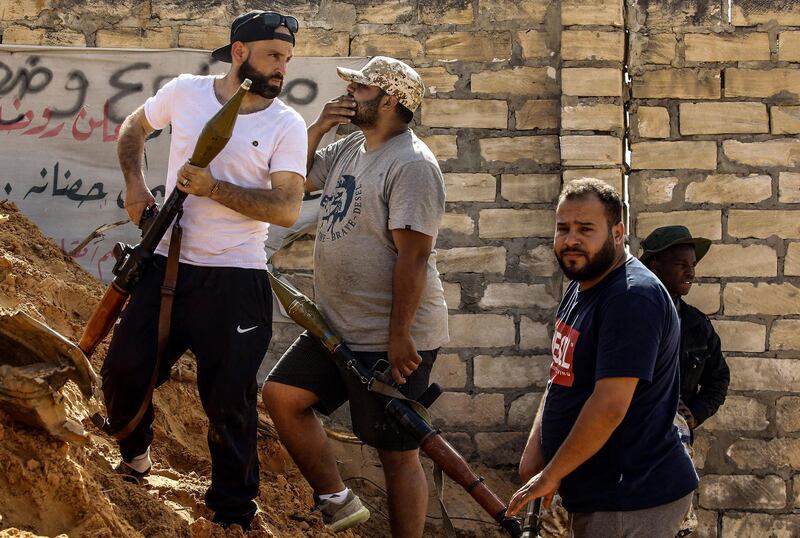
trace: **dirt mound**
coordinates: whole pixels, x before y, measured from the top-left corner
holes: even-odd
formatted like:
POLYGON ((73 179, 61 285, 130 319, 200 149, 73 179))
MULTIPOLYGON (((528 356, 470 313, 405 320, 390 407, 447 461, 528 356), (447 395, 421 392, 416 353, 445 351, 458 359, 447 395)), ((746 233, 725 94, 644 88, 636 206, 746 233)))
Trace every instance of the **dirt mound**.
MULTIPOLYGON (((71 382, 62 388, 69 414, 94 433, 86 446, 73 446, 16 422, 6 413, 0 410, 0 537, 58 536, 64 534, 74 537, 185 537, 200 538, 243 536, 239 530, 224 531, 207 520, 210 516, 202 501, 210 479, 210 461, 205 440, 206 421, 195 386, 195 367, 190 358, 182 358, 171 381, 158 390, 153 400, 157 409, 156 436, 152 449, 155 466, 144 487, 130 485, 113 474, 112 468, 119 458, 114 442, 87 423, 92 408, 71 382)), ((0 309, 19 309, 47 324, 72 341, 77 341, 84 325, 105 288, 69 258, 10 203, 0 203, 0 309)), ((317 517, 309 514, 310 491, 279 442, 266 433, 260 436, 261 486, 258 502, 260 509, 248 537, 329 536, 317 517)), ((98 370, 107 349, 103 343, 91 359, 98 370)), ((262 424, 269 426, 268 419, 262 416, 262 424)), ((351 532, 336 536, 359 536, 351 532)))

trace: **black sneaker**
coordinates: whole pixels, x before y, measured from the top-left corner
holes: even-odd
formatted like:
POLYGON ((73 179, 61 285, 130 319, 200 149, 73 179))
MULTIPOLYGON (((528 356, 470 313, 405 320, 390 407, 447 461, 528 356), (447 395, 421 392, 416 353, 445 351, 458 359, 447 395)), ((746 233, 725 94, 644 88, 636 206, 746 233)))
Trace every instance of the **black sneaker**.
POLYGON ((121 460, 119 464, 114 468, 114 472, 122 477, 125 481, 139 485, 143 483, 144 478, 150 473, 151 467, 144 471, 140 472, 131 467, 125 462, 121 460))

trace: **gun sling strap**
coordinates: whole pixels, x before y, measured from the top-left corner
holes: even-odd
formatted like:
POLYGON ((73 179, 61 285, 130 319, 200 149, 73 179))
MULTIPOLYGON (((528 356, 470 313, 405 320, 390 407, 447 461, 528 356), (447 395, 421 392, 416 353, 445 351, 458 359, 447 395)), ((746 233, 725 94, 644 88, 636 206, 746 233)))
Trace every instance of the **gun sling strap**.
POLYGON ((172 230, 165 274, 163 283, 161 287, 161 299, 159 315, 157 350, 156 360, 148 386, 138 410, 134 417, 120 430, 112 433, 113 437, 118 440, 122 440, 128 437, 140 423, 151 403, 153 393, 157 383, 161 366, 166 350, 169 339, 172 307, 177 280, 182 234, 182 228, 179 223, 184 211, 180 210, 177 216, 172 230))

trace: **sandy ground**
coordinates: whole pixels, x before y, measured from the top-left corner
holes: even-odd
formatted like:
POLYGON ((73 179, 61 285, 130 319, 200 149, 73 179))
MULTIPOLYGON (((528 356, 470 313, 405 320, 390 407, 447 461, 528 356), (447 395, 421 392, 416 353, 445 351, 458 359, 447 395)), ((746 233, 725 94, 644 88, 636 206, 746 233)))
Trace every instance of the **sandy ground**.
MULTIPOLYGON (((117 537, 243 537, 238 528, 226 532, 209 521, 211 515, 202 500, 210 479, 210 462, 206 441, 206 421, 195 386, 196 374, 193 360, 188 355, 179 361, 170 381, 155 392, 156 412, 153 471, 143 486, 130 485, 111 471, 120 458, 113 440, 93 427, 87 417, 102 403, 87 401, 70 381, 61 391, 70 417, 81 421, 91 437, 84 446, 68 444, 13 420, 9 414, 0 408, 0 537, 117 537)), ((70 259, 9 202, 0 202, 0 311, 21 309, 76 343, 84 325, 106 287, 70 259)), ((247 537, 332 536, 310 510, 311 491, 272 432, 271 424, 262 409, 259 449, 261 472, 259 511, 247 537)), ((342 538, 389 536, 382 476, 374 451, 354 444, 334 443, 346 482, 369 503, 374 516, 356 532, 339 533, 342 538)), ((460 536, 501 536, 457 487, 450 483, 448 496, 454 500, 454 513, 467 518, 457 522, 460 536)), ((439 536, 438 509, 432 501, 426 536, 439 536)), ((513 490, 507 475, 491 473, 490 480, 508 496, 513 490)), ((103 342, 90 360, 98 371, 108 344, 103 342)))
MULTIPOLYGON (((112 440, 93 428, 87 419, 91 406, 70 382, 62 389, 70 416, 82 421, 92 438, 85 446, 75 446, 53 439, 46 434, 15 422, 6 412, 0 410, 0 536, 57 536, 63 534, 73 537, 183 537, 242 536, 236 530, 225 533, 207 520, 211 515, 203 504, 203 495, 209 483, 210 463, 205 437, 206 421, 195 387, 194 363, 185 356, 173 374, 173 379, 157 391, 154 400, 157 409, 156 438, 153 447, 154 469, 144 488, 126 483, 111 472, 120 457, 112 440)), ((78 341, 84 324, 106 287, 87 274, 9 203, 0 203, 0 309, 19 309, 44 322, 72 341, 78 341)), ((260 508, 249 537, 328 535, 317 516, 309 513, 310 491, 279 442, 267 433, 260 435, 261 485, 258 501, 260 508)), ((90 360, 98 371, 106 348, 103 343, 90 360)), ((358 536, 350 532, 341 536, 358 536)))

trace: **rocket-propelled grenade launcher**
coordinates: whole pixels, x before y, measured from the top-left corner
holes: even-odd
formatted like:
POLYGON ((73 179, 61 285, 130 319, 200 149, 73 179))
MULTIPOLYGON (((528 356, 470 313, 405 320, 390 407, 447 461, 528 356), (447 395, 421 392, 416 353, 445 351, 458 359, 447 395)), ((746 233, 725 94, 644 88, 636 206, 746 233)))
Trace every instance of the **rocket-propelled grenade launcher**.
MULTIPOLYGON (((115 277, 87 323, 79 343, 80 348, 88 357, 93 353, 98 343, 104 339, 117 319, 128 297, 133 289, 140 281, 147 268, 157 246, 176 217, 181 212, 187 194, 175 188, 159 211, 155 205, 146 208, 139 225, 142 230, 142 240, 138 245, 132 246, 119 243, 115 246, 114 250, 117 261, 112 271, 115 277)), ((251 81, 246 78, 238 90, 206 124, 201 132, 189 162, 204 169, 224 148, 232 134, 240 106, 251 85, 251 81)))
POLYGON ((437 385, 432 385, 418 401, 409 400, 393 387, 390 376, 382 372, 373 372, 363 365, 343 341, 330 327, 314 303, 295 288, 269 273, 272 289, 289 316, 323 344, 336 361, 340 362, 348 372, 358 377, 367 390, 375 391, 375 397, 386 399, 385 410, 403 429, 416 439, 422 449, 444 473, 464 488, 478 503, 510 536, 521 537, 522 530, 518 519, 506 517, 506 506, 472 470, 465 460, 441 435, 431 424, 425 408, 432 403, 441 391, 437 385), (429 405, 422 405, 424 400, 429 405))
MULTIPOLYGON (((119 243, 114 247, 115 264, 112 270, 115 277, 88 321, 78 346, 88 357, 111 330, 132 291, 139 283, 150 265, 155 249, 172 224, 183 212, 183 204, 188 194, 175 187, 161 209, 155 204, 145 209, 139 223, 142 234, 142 241, 136 246, 119 243)), ((207 121, 200 134, 189 163, 205 169, 223 149, 231 138, 240 107, 252 83, 246 78, 236 92, 221 108, 218 112, 207 121)), ((137 426, 150 402, 157 378, 155 370, 142 403, 136 415, 121 429, 112 431, 107 418, 97 413, 91 416, 92 422, 99 428, 119 439, 124 439, 137 426)))

